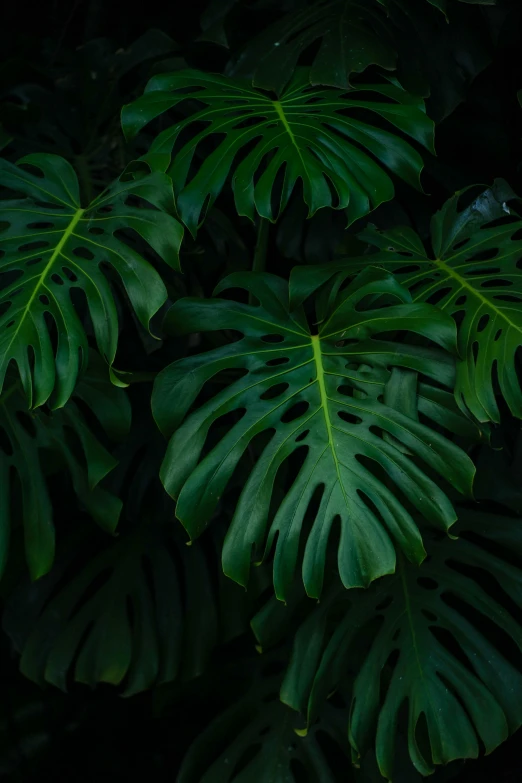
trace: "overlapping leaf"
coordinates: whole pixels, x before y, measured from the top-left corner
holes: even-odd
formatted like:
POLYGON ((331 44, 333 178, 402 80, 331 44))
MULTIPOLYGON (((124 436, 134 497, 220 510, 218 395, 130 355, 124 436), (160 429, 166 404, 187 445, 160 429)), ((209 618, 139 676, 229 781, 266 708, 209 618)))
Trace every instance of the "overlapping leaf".
POLYGON ((70 541, 65 558, 57 562, 51 573, 35 584, 21 584, 9 598, 3 625, 21 654, 20 669, 25 676, 42 685, 47 682, 65 690, 69 678, 93 686, 99 683, 124 684, 124 695, 131 695, 153 686, 172 681, 182 672, 186 677, 200 674, 218 637, 218 616, 209 569, 202 551, 198 546, 187 548, 174 532, 171 523, 144 522, 135 532, 120 537, 85 563, 77 562, 85 545, 78 546, 70 541))
MULTIPOLYGON (((349 738, 356 758, 375 742, 378 763, 383 777, 393 779, 393 762, 400 712, 407 710, 409 756, 422 775, 429 775, 437 764, 445 764, 457 758, 477 758, 481 742, 489 753, 522 724, 522 628, 508 607, 522 604, 522 569, 512 561, 522 555, 521 520, 475 512, 464 512, 458 526, 459 540, 441 539, 431 542, 429 559, 420 569, 401 560, 397 574, 379 581, 365 591, 348 592, 335 588, 316 606, 297 632, 291 662, 281 690, 282 701, 306 713, 311 724, 331 692, 343 682, 348 671, 355 672, 349 738), (422 738, 427 729, 428 743, 422 738)), ((288 625, 292 613, 273 599, 252 622, 261 643, 288 625)))
POLYGON ((358 90, 311 89, 306 71, 298 71, 278 100, 253 87, 246 81, 190 70, 152 77, 142 98, 123 108, 122 121, 125 134, 130 139, 150 121, 186 100, 199 101, 204 106, 160 133, 143 159, 154 169, 168 172, 173 180, 180 217, 194 234, 231 173, 237 213, 253 219, 256 211, 263 217, 273 221, 285 207, 299 180, 302 184, 303 196, 311 215, 324 206, 347 210, 349 220, 353 221, 394 196, 394 187, 386 169, 415 187, 419 187, 419 177, 423 164, 420 154, 399 135, 359 119, 356 115, 359 109, 370 111, 432 152, 433 125, 426 115, 422 100, 412 97, 396 83, 366 85, 358 90), (201 144, 204 161, 193 163, 201 144), (190 131, 193 137, 186 141, 186 131, 190 131), (377 100, 368 99, 368 94, 377 96, 377 100))
POLYGON ((304 738, 296 734, 297 720, 291 711, 277 699, 281 676, 260 677, 258 672, 246 694, 238 699, 227 711, 220 715, 200 734, 190 748, 183 762, 179 775, 179 783, 270 783, 277 781, 293 783, 304 779, 329 783, 351 780, 348 756, 346 760, 346 768, 342 771, 331 766, 317 737, 318 732, 322 732, 341 749, 347 747, 346 734, 347 716, 328 704, 320 720, 304 738))
MULTIPOLYGON (((54 558, 55 542, 52 507, 46 483, 46 477, 50 455, 58 459, 57 467, 64 467, 69 474, 78 500, 88 511, 100 526, 110 531, 115 529, 121 508, 121 501, 96 485, 116 466, 116 461, 90 430, 74 400, 70 400, 66 407, 53 412, 40 408, 35 411, 29 410, 19 382, 15 382, 0 396, 0 572, 3 571, 7 557, 14 499, 20 497, 24 529, 26 556, 30 573, 33 579, 40 577, 50 569, 54 558)), ((123 391, 114 387, 102 374, 103 362, 92 351, 88 372, 75 391, 75 395, 92 410, 107 432, 117 437, 125 434, 130 422, 130 409, 123 391)))
POLYGON ((310 70, 310 82, 315 85, 328 85, 341 88, 350 87, 350 74, 363 72, 369 65, 375 64, 390 70, 395 67, 396 55, 393 39, 383 3, 378 0, 369 3, 364 0, 328 0, 305 5, 302 9, 288 13, 248 43, 231 70, 233 74, 251 76, 256 86, 279 93, 283 90, 306 51, 315 44, 320 44, 310 70))
POLYGON ((79 374, 87 361, 88 349, 87 336, 71 297, 73 289, 80 289, 85 295, 99 350, 110 365, 114 360, 118 338, 118 320, 113 291, 104 267, 110 269, 120 281, 140 322, 148 329, 150 319, 166 299, 166 289, 156 269, 118 232, 133 231, 166 262, 177 269, 182 226, 166 212, 172 209, 172 187, 166 176, 156 173, 137 181, 117 181, 85 208, 80 205, 78 179, 70 164, 58 156, 41 154, 25 156, 17 166, 0 160, 1 185, 24 197, 3 201, 0 206, 0 271, 3 285, 0 294, 0 391, 9 363, 17 364, 23 387, 32 408, 41 405, 52 397, 52 407, 60 407, 69 399, 79 374), (138 206, 141 200, 159 208, 138 206), (27 166, 35 168, 37 173, 26 170, 27 166))
POLYGON ((507 203, 515 196, 505 183, 499 181, 494 188, 485 191, 467 206, 460 208, 461 192, 453 196, 433 218, 431 228, 432 258, 417 235, 411 228, 401 228, 380 232, 370 228, 359 236, 381 250, 372 256, 315 268, 305 275, 299 268, 294 271, 292 290, 293 301, 296 305, 325 281, 336 275, 354 274, 369 263, 381 266, 396 274, 401 283, 411 291, 414 301, 434 302, 441 309, 454 316, 458 324, 460 360, 457 365, 456 397, 462 408, 468 408, 479 421, 499 421, 499 411, 496 399, 497 385, 514 416, 522 417, 522 393, 517 374, 517 352, 522 344, 522 222, 507 203))
MULTIPOLYGON (((399 0, 320 0, 318 2, 302 3, 300 8, 294 8, 247 43, 242 52, 232 62, 228 70, 231 75, 251 78, 255 86, 280 93, 291 78, 297 66, 311 63, 309 77, 312 84, 344 88, 349 87, 352 74, 362 72, 372 64, 388 70, 395 69, 397 57, 409 59, 408 45, 415 48, 415 40, 406 42, 400 38, 401 17, 417 9, 433 25, 433 16, 443 16, 436 14, 430 15, 427 4, 418 0, 411 3, 399 0)), ((214 41, 226 43, 221 19, 215 18, 214 41)), ((426 0, 446 16, 450 9, 449 0, 426 0)), ((495 0, 476 0, 477 4, 494 5, 495 0)), ((462 57, 458 63, 462 69, 462 57)))
POLYGON ((174 362, 157 377, 153 395, 153 411, 162 431, 172 436, 160 475, 168 492, 177 500, 177 515, 193 538, 208 525, 234 471, 254 437, 264 432, 266 444, 248 476, 223 547, 223 571, 241 584, 247 583, 253 549, 255 561, 267 555, 275 545, 274 580, 277 595, 283 599, 297 566, 299 545, 304 546, 303 577, 308 594, 320 595, 328 538, 339 528, 338 564, 345 587, 362 586, 395 569, 394 541, 416 563, 425 557, 420 533, 398 492, 435 525, 447 530, 457 517, 445 493, 424 470, 423 463, 462 492, 469 493, 474 469, 466 454, 437 431, 439 423, 452 432, 462 424, 462 417, 438 404, 436 398, 419 396, 418 407, 426 418, 437 423, 435 427, 387 404, 386 396, 392 368, 409 368, 440 384, 452 386, 454 369, 452 357, 432 344, 452 350, 456 333, 450 318, 429 305, 411 305, 408 294, 389 274, 371 269, 336 296, 317 336, 311 334, 302 311, 289 312, 287 284, 277 276, 252 273, 231 275, 218 286, 217 292, 236 286, 246 289, 260 304, 247 305, 227 300, 182 299, 171 308, 167 323, 177 334, 224 329, 239 331, 241 339, 214 350, 174 362), (279 469, 296 451, 305 458, 296 478, 271 519, 270 504, 279 469), (190 414, 186 413, 208 380, 224 370, 235 371, 233 382, 190 414), (211 426, 234 411, 238 418, 210 449, 205 446, 211 426), (401 329, 434 342, 423 346, 395 342, 388 333, 401 329), (307 536, 303 532, 303 521, 313 497, 319 504, 307 536), (383 294, 400 303, 365 309, 365 298, 379 299, 383 294))

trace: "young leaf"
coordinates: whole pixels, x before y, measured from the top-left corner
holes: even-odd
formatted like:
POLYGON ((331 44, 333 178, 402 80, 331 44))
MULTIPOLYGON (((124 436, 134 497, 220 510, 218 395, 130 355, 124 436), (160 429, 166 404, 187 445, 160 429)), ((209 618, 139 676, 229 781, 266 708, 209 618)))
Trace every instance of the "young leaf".
POLYGON ((299 179, 302 183, 304 200, 311 215, 324 206, 347 210, 350 223, 366 214, 381 203, 393 197, 394 188, 385 168, 414 187, 420 188, 419 177, 423 164, 422 157, 409 143, 396 134, 355 118, 354 111, 365 108, 433 152, 433 124, 425 114, 423 100, 412 97, 397 84, 370 84, 349 91, 310 88, 306 71, 298 71, 278 101, 244 81, 190 70, 152 77, 142 98, 122 109, 122 125, 127 138, 131 138, 154 118, 190 99, 199 101, 204 106, 160 133, 143 159, 154 170, 168 171, 173 180, 179 214, 193 235, 231 174, 236 207, 239 214, 253 219, 256 211, 263 217, 275 221, 286 205, 299 179), (177 149, 176 144, 186 128, 192 132, 192 138, 177 149), (205 158, 192 169, 194 157, 201 145, 205 158), (378 100, 368 100, 366 93, 376 93, 378 100), (214 147, 208 152, 207 142, 214 142, 214 147))
POLYGON ((0 295, 0 392, 10 362, 16 363, 30 407, 42 405, 52 396, 52 408, 62 407, 71 395, 79 374, 87 363, 88 345, 85 331, 71 298, 71 291, 78 287, 85 295, 99 350, 110 366, 114 360, 118 338, 118 320, 113 293, 102 264, 112 268, 120 279, 136 315, 145 328, 167 297, 166 289, 159 275, 146 259, 117 233, 123 230, 135 231, 164 261, 179 269, 178 251, 184 229, 166 212, 172 209, 172 185, 166 176, 156 173, 135 181, 118 180, 86 207, 80 206, 78 178, 69 163, 58 156, 39 154, 26 156, 16 165, 0 160, 0 175, 3 186, 25 197, 0 202, 0 217, 3 227, 0 233, 0 272, 6 281, 0 295), (144 200, 158 209, 138 206, 130 202, 131 198, 144 200), (38 173, 32 173, 23 166, 34 167, 38 173), (56 346, 52 335, 55 327, 57 331, 56 346))
MULTIPOLYGON (((276 541, 274 569, 275 593, 283 600, 295 570, 305 514, 315 494, 322 497, 306 541, 302 568, 305 587, 310 596, 320 595, 328 540, 339 522, 338 563, 345 587, 363 586, 395 569, 395 543, 416 563, 425 557, 420 532, 392 484, 432 523, 446 531, 457 518, 449 499, 422 467, 427 465, 461 492, 470 494, 474 467, 464 452, 433 428, 387 405, 383 397, 392 367, 409 368, 450 387, 453 381, 453 359, 435 347, 398 343, 388 334, 400 329, 426 338, 448 350, 454 350, 455 329, 450 318, 430 305, 411 305, 408 293, 388 274, 372 268, 335 297, 318 335, 311 334, 302 311, 289 312, 287 283, 274 275, 235 273, 220 283, 217 291, 240 286, 261 303, 250 306, 227 300, 182 299, 175 303, 166 321, 177 334, 222 329, 240 331, 242 338, 222 347, 175 362, 158 375, 153 392, 153 413, 164 434, 172 435, 160 475, 167 490, 177 501, 177 515, 193 538, 207 527, 238 462, 255 436, 263 432, 269 438, 242 491, 223 549, 223 571, 242 585, 247 583, 253 548, 256 560, 266 556, 276 541), (270 524, 269 511, 279 467, 297 452, 305 460, 270 524), (187 416, 189 408, 207 382, 224 369, 232 372, 232 383, 187 416), (236 422, 208 451, 205 445, 211 424, 236 411, 236 422), (399 304, 377 306, 374 300, 386 295, 399 304), (375 303, 365 308, 368 297, 375 303)), ((436 414, 425 411, 451 431, 459 417, 453 412, 447 417, 434 396, 436 414)))

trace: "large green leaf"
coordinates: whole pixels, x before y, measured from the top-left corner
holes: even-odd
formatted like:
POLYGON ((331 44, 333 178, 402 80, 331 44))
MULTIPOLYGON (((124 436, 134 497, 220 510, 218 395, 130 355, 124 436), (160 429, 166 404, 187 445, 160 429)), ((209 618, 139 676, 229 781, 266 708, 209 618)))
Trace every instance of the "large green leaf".
MULTIPOLYGON (((3 572, 8 553, 14 501, 21 502, 21 517, 24 527, 26 556, 31 577, 36 580, 49 570, 54 559, 55 541, 53 510, 46 483, 46 475, 53 459, 57 459, 56 468, 64 468, 69 474, 79 503, 84 506, 100 526, 110 531, 115 529, 121 508, 121 501, 97 485, 116 465, 116 461, 92 432, 81 413, 75 400, 71 399, 64 408, 51 412, 42 407, 34 411, 29 410, 19 382, 15 382, 0 396, 0 573, 3 572)), ((105 363, 91 351, 88 371, 75 390, 75 397, 91 410, 108 433, 117 438, 126 433, 130 423, 130 407, 123 391, 114 387, 102 373, 105 363)))
POLYGON ((432 152, 433 146, 433 124, 425 114, 423 100, 411 96, 396 83, 367 85, 350 91, 310 88, 307 71, 298 71, 278 100, 253 87, 246 81, 190 70, 152 77, 142 98, 123 108, 122 121, 126 137, 131 138, 154 118, 190 99, 199 101, 204 106, 160 133, 143 159, 153 168, 168 172, 172 176, 180 216, 193 234, 231 174, 237 213, 253 219, 256 210, 263 217, 274 221, 286 205, 299 179, 310 215, 325 206, 346 209, 351 222, 393 196, 394 188, 385 168, 415 187, 419 187, 419 177, 423 164, 420 154, 400 136, 357 118, 357 110, 362 109, 372 112, 432 152), (193 157, 201 146, 205 159, 194 166, 193 157), (185 140, 186 130, 191 131, 190 141, 185 140), (368 99, 368 95, 377 94, 378 100, 368 99))
POLYGON ((9 363, 16 363, 31 407, 42 405, 52 396, 52 407, 60 407, 69 399, 80 371, 86 365, 88 350, 87 336, 71 297, 75 289, 80 289, 85 295, 99 350, 110 365, 114 360, 118 338, 118 321, 115 300, 104 265, 119 279, 140 322, 148 329, 150 319, 167 298, 166 289, 158 273, 129 240, 125 241, 119 231, 133 231, 167 263, 178 269, 178 251, 183 231, 181 225, 165 211, 173 209, 171 184, 166 176, 156 173, 136 181, 118 180, 86 207, 80 205, 78 179, 70 164, 59 156, 39 154, 26 156, 16 165, 0 160, 1 185, 24 197, 3 201, 0 207, 0 270, 4 286, 0 293, 0 391, 9 363), (159 208, 139 206, 141 200, 159 208), (27 166, 37 169, 35 174, 27 170, 27 166))
POLYGON ((277 699, 281 676, 263 676, 258 665, 248 690, 227 710, 216 718, 197 738, 189 749, 183 761, 178 778, 179 783, 292 783, 303 780, 325 783, 347 782, 354 779, 349 770, 349 757, 346 758, 346 767, 341 770, 329 763, 318 736, 322 734, 339 747, 339 753, 347 747, 346 736, 347 716, 328 704, 319 721, 305 737, 296 734, 297 722, 295 714, 277 699))
MULTIPOLYGON (((522 605, 522 571, 517 563, 522 555, 522 527, 519 519, 474 512, 463 512, 457 530, 461 537, 456 542, 443 537, 431 542, 429 559, 420 569, 401 558, 397 574, 379 581, 365 591, 346 592, 336 587, 314 608, 296 634, 291 662, 281 689, 282 701, 306 713, 311 724, 331 692, 345 680, 347 671, 355 672, 350 720, 349 738, 356 757, 375 741, 378 764, 384 777, 392 780, 395 745, 402 712, 406 710, 409 754, 416 768, 424 775, 432 773, 434 766, 460 758, 477 758, 480 742, 489 753, 522 724, 522 628, 512 607, 522 605)), ((260 642, 276 633, 277 626, 287 629, 292 613, 273 599, 252 622, 260 642)))
POLYGON ((522 222, 507 203, 515 196, 506 184, 499 180, 494 188, 488 189, 466 206, 461 207, 462 192, 455 193, 433 217, 431 227, 432 257, 418 235, 411 228, 400 228, 380 232, 371 227, 361 234, 362 238, 381 250, 372 256, 316 267, 312 271, 294 270, 291 296, 295 306, 332 276, 354 274, 370 263, 383 267, 395 274, 403 285, 410 289, 414 301, 436 303, 439 308, 454 316, 458 324, 458 340, 460 359, 457 365, 456 398, 461 406, 470 410, 479 421, 499 421, 499 410, 495 397, 497 384, 513 415, 522 418, 522 395, 516 369, 516 354, 522 343, 522 222))
POLYGON ((223 299, 183 299, 176 302, 167 317, 167 325, 178 334, 226 329, 241 333, 241 339, 171 364, 156 378, 152 411, 162 431, 172 436, 160 475, 167 490, 177 501, 177 515, 193 538, 206 528, 234 471, 251 442, 263 432, 266 439, 258 460, 250 469, 223 547, 223 571, 241 584, 247 583, 253 551, 255 561, 267 555, 276 541, 274 571, 276 594, 283 599, 295 571, 300 540, 304 547, 303 578, 308 594, 320 595, 328 540, 337 527, 340 531, 338 558, 341 577, 346 587, 365 585, 396 567, 393 540, 416 563, 425 557, 420 533, 403 501, 388 485, 388 481, 433 524, 445 530, 457 519, 447 496, 427 474, 426 466, 465 494, 470 492, 474 466, 465 454, 438 431, 439 423, 451 431, 466 425, 455 411, 446 413, 437 400, 440 385, 453 385, 453 357, 429 344, 397 343, 389 333, 398 330, 426 338, 452 351, 456 332, 450 318, 430 305, 411 305, 408 293, 388 274, 370 268, 347 289, 337 294, 318 334, 311 334, 302 311, 289 312, 287 283, 275 276, 256 273, 235 273, 220 283, 216 292, 238 287, 248 290, 259 304, 248 305, 223 299), (387 401, 392 368, 409 368, 425 375, 427 392, 420 390, 417 406, 427 424, 420 421, 400 403, 395 409, 387 401), (272 519, 270 507, 278 469, 297 452, 305 460, 272 519), (233 371, 227 386, 187 416, 187 411, 207 382, 224 371, 233 371), (236 419, 222 435, 206 448, 207 437, 213 424, 235 411, 236 419), (302 529, 307 508, 319 491, 321 498, 307 537, 302 529), (365 300, 384 295, 399 304, 365 307, 365 300), (436 379, 439 389, 430 391, 430 379, 436 379))
POLYGON ((4 628, 21 654, 20 669, 25 676, 42 685, 47 682, 66 690, 68 678, 93 686, 99 683, 123 684, 126 696, 175 679, 178 675, 195 676, 200 674, 218 638, 218 615, 210 571, 202 550, 197 545, 187 548, 170 521, 162 525, 158 521, 144 520, 137 530, 121 536, 82 564, 82 552, 89 551, 88 541, 69 541, 64 557, 58 560, 50 573, 36 583, 21 583, 8 599, 4 622, 4 628))

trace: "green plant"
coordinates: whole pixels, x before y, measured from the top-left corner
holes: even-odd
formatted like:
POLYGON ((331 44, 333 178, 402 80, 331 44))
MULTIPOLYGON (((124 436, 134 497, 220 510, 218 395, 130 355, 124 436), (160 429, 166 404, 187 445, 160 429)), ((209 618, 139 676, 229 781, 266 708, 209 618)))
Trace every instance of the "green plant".
MULTIPOLYGON (((459 776, 462 762, 492 751, 522 724, 522 564, 519 435, 522 412, 522 235, 520 163, 497 156, 498 173, 482 163, 489 143, 472 142, 465 123, 487 114, 472 79, 493 69, 489 100, 496 101, 496 68, 504 50, 514 56, 506 35, 522 12, 511 0, 326 0, 252 3, 214 0, 202 11, 201 28, 180 45, 158 30, 143 34, 123 52, 104 39, 56 56, 50 65, 2 88, 0 186, 0 565, 5 637, 19 656, 22 675, 41 686, 112 685, 126 697, 149 691, 158 722, 196 702, 204 714, 183 735, 190 747, 176 770, 182 783, 419 780, 432 773, 439 782, 459 776), (70 70, 53 88, 37 79, 70 70), (90 83, 100 78, 107 87, 102 102, 90 83), (442 64, 446 53, 463 67, 456 71, 442 64), (121 103, 121 134, 114 120, 121 103)), ((502 85, 502 99, 520 123, 516 84, 502 85)), ((14 708, 11 723, 25 725, 14 708)))

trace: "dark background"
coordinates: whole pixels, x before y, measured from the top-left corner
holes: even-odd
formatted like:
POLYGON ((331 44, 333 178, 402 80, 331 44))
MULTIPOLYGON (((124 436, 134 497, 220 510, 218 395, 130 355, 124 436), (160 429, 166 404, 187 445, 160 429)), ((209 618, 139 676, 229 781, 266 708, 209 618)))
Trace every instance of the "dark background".
MULTIPOLYGON (((18 671, 18 659, 5 636, 0 643, 0 776, 9 781, 72 780, 79 782, 124 780, 131 777, 155 781, 172 780, 190 741, 226 703, 223 696, 201 686, 198 681, 126 699, 119 698, 109 686, 92 691, 74 684, 68 695, 30 683, 18 671)), ((152 27, 164 32, 177 43, 173 56, 182 55, 190 65, 218 70, 226 60, 226 51, 214 45, 195 41, 200 31, 199 14, 205 5, 201 0, 179 3, 152 2, 123 5, 98 0, 48 1, 37 3, 11 2, 2 9, 0 85, 0 119, 16 139, 3 152, 11 159, 22 145, 39 144, 31 134, 31 124, 41 120, 42 109, 21 98, 20 85, 39 85, 52 95, 75 68, 75 49, 99 37, 112 39, 114 51, 128 46, 152 27), (29 129, 24 116, 30 113, 29 129)), ((488 184, 496 177, 506 178, 517 192, 522 192, 521 142, 522 134, 522 113, 515 97, 522 84, 520 57, 521 12, 518 3, 501 4, 494 46, 490 52, 488 65, 462 91, 462 102, 437 127, 436 146, 439 160, 428 166, 424 177, 425 197, 398 192, 400 206, 420 222, 457 188, 478 182, 488 184)), ((482 781, 522 781, 522 762, 519 750, 520 734, 515 735, 488 758, 466 763, 452 779, 482 781)), ((143 88, 148 68, 126 75, 120 89, 126 100, 143 88)), ((251 647, 252 639, 241 639, 216 654, 208 676, 219 669, 219 657, 238 654, 251 647)), ((252 29, 252 15, 237 13, 235 35, 240 42, 252 29)), ((81 91, 70 92, 69 111, 81 111, 84 97, 81 91)), ((101 81, 94 87, 94 105, 105 97, 106 85, 101 81)), ((277 12, 277 3, 263 13, 263 20, 272 19, 277 12)), ((477 22, 477 30, 468 30, 479 38, 486 33, 477 22)), ((64 118, 61 129, 67 136, 69 118, 64 118)), ((465 44, 459 55, 466 61, 465 44)), ((445 57, 436 50, 433 57, 445 57)), ((115 130, 105 128, 109 137, 115 130)))

